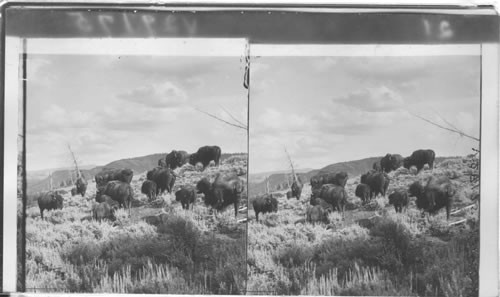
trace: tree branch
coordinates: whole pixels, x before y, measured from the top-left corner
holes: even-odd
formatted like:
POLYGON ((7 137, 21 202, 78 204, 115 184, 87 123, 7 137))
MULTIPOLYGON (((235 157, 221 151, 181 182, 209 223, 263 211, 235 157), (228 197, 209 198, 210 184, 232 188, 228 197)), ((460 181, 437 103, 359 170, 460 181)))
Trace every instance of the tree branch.
POLYGON ((443 126, 433 122, 425 118, 415 114, 408 112, 412 115, 422 120, 440 128, 445 130, 459 134, 461 136, 469 138, 475 140, 479 142, 480 140, 480 139, 466 134, 463 132, 457 129, 453 129, 446 127, 443 126))
POLYGON ((214 115, 207 112, 201 110, 197 108, 195 108, 196 110, 209 116, 231 126, 242 129, 246 131, 248 131, 248 127, 244 126, 243 126, 229 122, 218 117, 214 115))
POLYGON ((228 111, 224 108, 225 107, 220 106, 233 120, 242 126, 246 127, 247 125, 243 123, 237 119, 228 111))

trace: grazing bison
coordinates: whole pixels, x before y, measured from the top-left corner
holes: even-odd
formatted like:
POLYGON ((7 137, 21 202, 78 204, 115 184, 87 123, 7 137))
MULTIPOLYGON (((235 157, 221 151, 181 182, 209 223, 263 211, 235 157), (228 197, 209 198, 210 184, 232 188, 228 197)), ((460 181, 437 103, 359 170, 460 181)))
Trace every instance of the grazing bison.
POLYGON ((313 190, 311 199, 321 198, 326 202, 332 205, 333 209, 338 211, 342 213, 342 216, 344 216, 345 205, 347 201, 347 194, 344 187, 338 185, 332 184, 326 184, 321 186, 321 188, 313 190))
POLYGON ((329 222, 328 216, 330 210, 331 212, 331 208, 324 208, 320 205, 316 205, 314 206, 309 206, 306 210, 306 221, 314 224, 318 222, 326 223, 327 225, 329 222))
POLYGON ((189 158, 188 152, 184 151, 179 151, 173 150, 168 154, 166 156, 165 161, 166 167, 168 167, 172 169, 173 170, 186 164, 189 158))
POLYGON ((234 203, 235 218, 237 216, 239 203, 244 187, 243 181, 236 176, 228 177, 223 177, 219 173, 212 184, 206 177, 201 179, 196 186, 198 193, 203 193, 205 204, 210 206, 219 211, 234 203))
POLYGON ((132 188, 128 183, 121 181, 115 180, 108 182, 105 186, 98 188, 96 195, 96 202, 103 202, 104 200, 103 195, 107 195, 114 201, 118 202, 119 206, 124 208, 128 208, 129 213, 130 215, 130 211, 131 203, 134 197, 134 192, 132 188))
POLYGON ((379 193, 385 197, 387 189, 389 185, 390 180, 387 174, 386 173, 369 171, 371 172, 366 173, 361 176, 361 183, 364 184, 368 185, 370 188, 370 199, 376 198, 379 193))
POLYGON ((63 207, 63 197, 56 191, 48 191, 50 192, 42 193, 38 198, 38 203, 40 210, 41 217, 43 220, 43 211, 45 210, 49 210, 62 209, 63 207))
POLYGON ((397 169, 403 165, 404 160, 402 156, 398 154, 389 154, 389 153, 380 160, 380 164, 381 170, 387 173, 397 169))
POLYGON ((73 187, 71 190, 71 195, 74 196, 78 194, 77 191, 76 187, 73 187))
POLYGON ((94 220, 101 222, 102 218, 103 219, 115 220, 114 212, 114 208, 113 208, 105 201, 94 205, 92 209, 92 216, 94 220))
POLYGON ((302 191, 303 187, 303 183, 301 182, 300 178, 296 177, 298 178, 294 180, 291 186, 291 189, 292 197, 296 197, 299 201, 302 191))
POLYGON ((129 169, 118 169, 108 168, 104 169, 95 175, 96 186, 102 186, 106 185, 107 182, 111 181, 116 180, 128 183, 130 184, 131 181, 133 177, 133 171, 129 169))
POLYGON ((167 167, 167 166, 166 162, 164 158, 162 158, 158 160, 158 167, 163 167, 161 168, 167 167))
POLYGON ((417 173, 421 171, 423 169, 425 164, 428 164, 429 168, 433 169, 434 162, 435 158, 435 152, 432 150, 424 150, 420 149, 422 150, 417 150, 413 152, 411 156, 404 159, 403 164, 403 165, 406 169, 410 169, 411 166, 415 166, 417 169, 417 173))
POLYGON ((378 172, 382 170, 381 166, 380 162, 381 163, 381 161, 379 162, 374 162, 372 168, 372 169, 378 172))
POLYGON ((446 208, 447 220, 449 219, 450 212, 452 204, 452 199, 456 192, 455 187, 447 179, 436 179, 431 177, 425 187, 418 181, 417 181, 410 185, 409 190, 410 196, 414 196, 417 197, 416 203, 416 207, 433 215, 437 213, 442 207, 446 208))
POLYGON ((149 201, 155 200, 156 199, 157 187, 156 183, 153 181, 149 180, 145 180, 142 185, 141 189, 141 193, 145 194, 148 198, 149 201))
POLYGON ((220 156, 221 158, 221 151, 220 147, 216 146, 204 146, 199 148, 197 152, 190 155, 189 158, 189 162, 190 164, 195 166, 198 162, 202 163, 203 167, 204 170, 212 160, 215 162, 215 166, 219 166, 220 156))
POLYGON ((76 182, 76 188, 77 194, 81 194, 82 197, 84 197, 86 192, 88 182, 87 184, 87 182, 83 176, 82 176, 78 178, 76 182))
POLYGON ((176 198, 175 200, 182 203, 181 204, 183 209, 189 209, 190 204, 193 206, 196 200, 196 192, 193 186, 183 186, 182 188, 175 193, 176 198))
POLYGON ((371 193, 370 186, 366 184, 362 183, 361 183, 359 184, 358 184, 355 190, 355 195, 360 198, 363 202, 364 203, 368 202, 371 198, 371 193))
POLYGON ((310 180, 311 187, 314 189, 319 188, 323 185, 326 184, 333 184, 338 185, 342 187, 344 187, 346 183, 348 178, 348 174, 347 173, 342 171, 343 172, 336 172, 324 173, 318 174, 312 177, 310 180))
POLYGON ((150 180, 156 183, 157 186, 156 195, 164 194, 162 193, 166 190, 170 194, 176 181, 176 176, 174 172, 169 168, 165 168, 157 167, 147 172, 147 180, 150 180))
POLYGON ((278 210, 278 200, 272 196, 274 195, 272 194, 265 194, 265 195, 257 197, 257 198, 253 200, 252 204, 255 212, 256 218, 257 223, 259 221, 258 217, 259 213, 264 213, 277 212, 278 210))
POLYGON ((408 205, 409 201, 407 192, 403 190, 397 190, 389 195, 389 204, 390 204, 394 205, 395 211, 401 213, 404 207, 406 209, 408 205))

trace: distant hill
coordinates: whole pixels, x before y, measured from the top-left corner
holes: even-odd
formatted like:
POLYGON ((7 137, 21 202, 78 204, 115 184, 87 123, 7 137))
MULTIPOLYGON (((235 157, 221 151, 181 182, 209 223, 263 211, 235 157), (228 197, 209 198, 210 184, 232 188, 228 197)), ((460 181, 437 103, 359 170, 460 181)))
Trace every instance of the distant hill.
MULTIPOLYGON (((88 180, 93 180, 95 175, 104 168, 128 168, 133 170, 135 175, 149 170, 157 166, 159 159, 165 157, 167 153, 158 153, 139 157, 137 157, 117 160, 109 163, 103 166, 99 166, 89 169, 82 169, 81 171, 84 177, 88 180)), ((74 174, 71 169, 64 169, 60 170, 52 171, 52 179, 53 187, 56 188, 64 186, 69 186, 72 184, 71 173, 75 179, 74 174)), ((46 175, 43 179, 29 178, 31 176, 37 176, 32 173, 28 173, 28 182, 27 189, 28 194, 48 190, 50 187, 50 178, 46 175)), ((223 153, 221 156, 221 161, 231 156, 245 154, 247 153, 223 153)), ((47 172, 47 170, 40 170, 39 172, 47 172)))
MULTIPOLYGON (((343 171, 348 173, 349 177, 358 176, 373 168, 373 162, 378 162, 383 156, 378 157, 372 157, 358 160, 336 163, 328 165, 322 168, 309 171, 298 174, 299 177, 303 182, 308 183, 311 177, 319 173, 323 173, 343 171)), ((290 173, 290 171, 273 174, 269 176, 269 186, 271 191, 275 191, 279 187, 283 187, 286 183, 286 175, 290 173)), ((249 196, 253 196, 267 192, 266 191, 266 184, 265 180, 253 180, 250 177, 249 182, 249 196)), ((450 157, 436 157, 435 162, 439 162, 450 157)))

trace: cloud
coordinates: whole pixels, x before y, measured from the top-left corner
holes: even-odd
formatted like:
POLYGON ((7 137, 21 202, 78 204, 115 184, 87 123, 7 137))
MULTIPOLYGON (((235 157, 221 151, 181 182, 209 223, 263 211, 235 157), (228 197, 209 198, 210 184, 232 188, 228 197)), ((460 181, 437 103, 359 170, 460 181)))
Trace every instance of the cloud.
POLYGON ((250 123, 250 127, 252 130, 252 126, 256 127, 255 133, 300 133, 305 131, 309 131, 314 129, 315 121, 309 117, 292 113, 287 113, 270 108, 267 108, 256 120, 257 124, 250 123))
POLYGON ((321 57, 323 58, 314 59, 311 64, 313 68, 314 69, 319 72, 324 72, 330 70, 330 69, 338 64, 338 58, 334 57, 321 57))
POLYGON ((117 97, 121 99, 151 107, 158 108, 168 108, 177 107, 185 102, 187 97, 186 93, 181 88, 170 82, 163 82, 165 83, 155 85, 151 84, 139 87, 127 92, 119 94, 117 97))
POLYGON ((378 112, 382 111, 395 110, 402 107, 404 102, 401 96, 395 91, 385 86, 379 86, 381 87, 369 88, 365 88, 361 90, 356 90, 344 95, 332 99, 333 102, 342 104, 358 108, 358 109, 370 112, 378 112))

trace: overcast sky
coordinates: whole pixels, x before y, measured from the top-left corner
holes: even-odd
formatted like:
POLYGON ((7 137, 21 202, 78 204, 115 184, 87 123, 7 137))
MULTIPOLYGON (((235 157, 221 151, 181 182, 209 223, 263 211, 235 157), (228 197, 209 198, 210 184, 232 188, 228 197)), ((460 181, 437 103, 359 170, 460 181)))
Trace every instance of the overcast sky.
POLYGON ((252 60, 250 114, 250 173, 256 173, 289 168, 284 149, 286 147, 298 168, 320 168, 333 163, 395 153, 407 156, 417 149, 433 149, 437 156, 453 156, 470 154, 471 148, 479 146, 476 142, 433 126, 410 114, 421 115, 446 127, 446 121, 469 135, 479 137, 480 113, 480 56, 407 56, 403 57, 260 57, 252 60))
POLYGON ((247 136, 244 130, 231 127, 199 112, 195 108, 217 115, 224 119, 230 120, 224 109, 244 123, 247 119, 247 90, 243 88, 244 67, 239 56, 229 57, 175 57, 153 56, 73 55, 29 55, 28 68, 27 145, 27 170, 34 170, 72 166, 66 143, 70 143, 81 164, 103 165, 115 160, 180 149, 193 152, 203 145, 219 145, 224 153, 247 152, 247 136))

